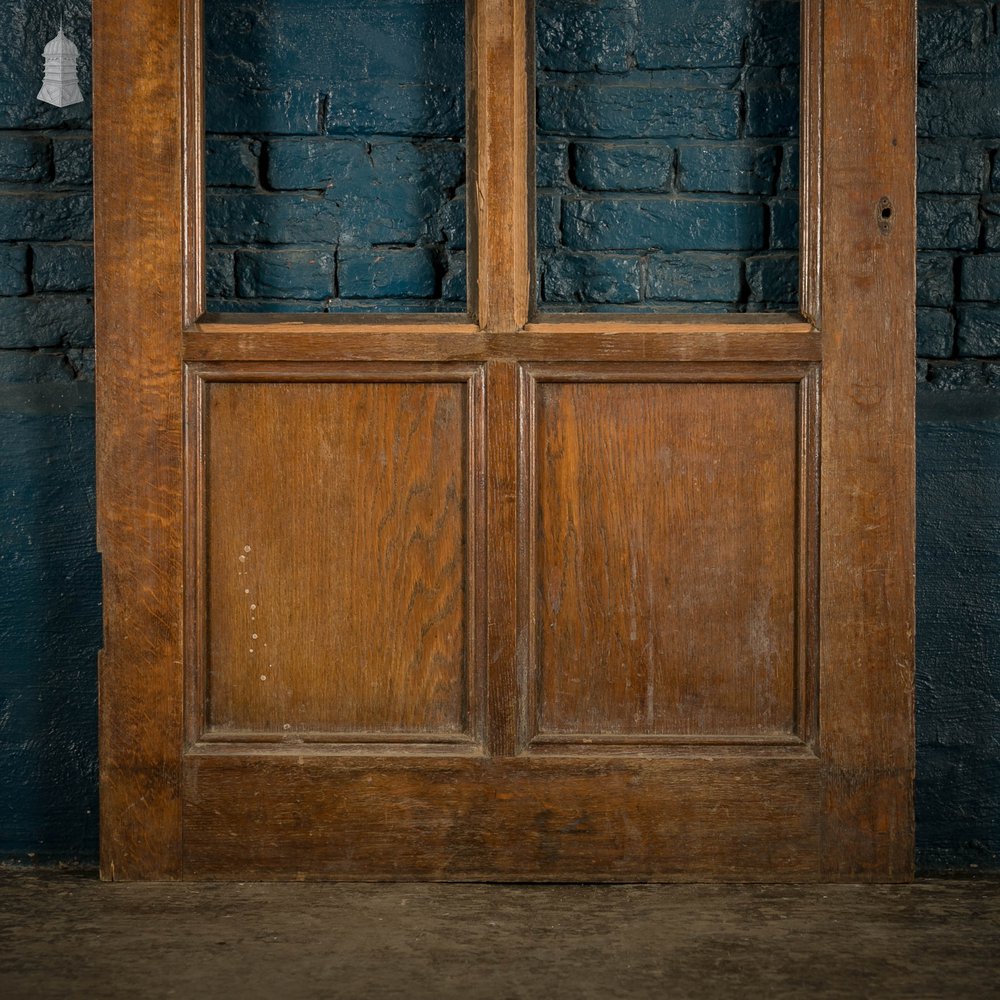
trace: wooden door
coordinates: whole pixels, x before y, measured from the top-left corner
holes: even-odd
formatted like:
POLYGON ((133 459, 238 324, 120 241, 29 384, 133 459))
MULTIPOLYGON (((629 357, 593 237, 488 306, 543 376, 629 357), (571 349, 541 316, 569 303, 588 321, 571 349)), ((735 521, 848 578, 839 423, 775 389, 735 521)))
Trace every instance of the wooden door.
POLYGON ((468 317, 204 315, 200 0, 95 2, 99 493, 106 613, 101 675, 102 874, 111 879, 252 878, 564 880, 904 880, 912 874, 914 15, 912 0, 804 0, 802 315, 546 316, 532 311, 533 59, 527 0, 477 0, 469 5, 470 304, 468 317))

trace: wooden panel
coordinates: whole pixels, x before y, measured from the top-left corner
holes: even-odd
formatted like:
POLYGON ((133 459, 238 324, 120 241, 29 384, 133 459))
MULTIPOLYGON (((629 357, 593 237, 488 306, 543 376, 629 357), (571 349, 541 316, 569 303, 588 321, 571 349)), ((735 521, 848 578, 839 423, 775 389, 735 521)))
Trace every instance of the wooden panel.
POLYGON ((126 17, 120 3, 98 0, 94 4, 95 289, 98 520, 98 544, 103 556, 104 648, 100 663, 101 873, 108 879, 168 879, 180 876, 181 854, 180 762, 183 696, 182 464, 181 349, 181 96, 180 91, 181 23, 179 2, 140 0, 128 6, 126 17), (145 112, 122 115, 123 104, 145 112))
POLYGON ((821 657, 822 661, 821 744, 827 770, 823 869, 829 878, 909 879, 913 870, 914 399, 915 263, 915 6, 911 0, 809 0, 809 36, 821 20, 821 62, 808 64, 806 74, 821 74, 821 184, 819 216, 822 220, 819 286, 824 352, 823 377, 821 657))
POLYGON ((476 601, 480 394, 478 368, 443 373, 398 369, 312 373, 313 380, 280 381, 279 373, 240 374, 214 370, 201 385, 205 552, 205 729, 213 736, 277 734, 301 739, 303 734, 367 734, 391 740, 395 734, 445 738, 471 733, 477 700, 476 601))
POLYGON ((571 734, 775 737, 780 742, 803 732, 799 693, 804 614, 798 614, 800 581, 806 573, 800 554, 803 471, 802 398, 796 376, 750 374, 741 381, 670 381, 670 372, 615 369, 554 371, 538 365, 527 378, 533 454, 525 529, 533 549, 525 585, 530 603, 529 628, 534 640, 528 663, 526 735, 571 734))
POLYGON ((718 757, 579 761, 524 757, 503 759, 351 758, 270 754, 241 757, 193 755, 186 759, 185 876, 191 878, 471 879, 493 881, 664 881, 690 879, 717 881, 808 881, 817 879, 818 761, 809 757, 758 760, 718 757))

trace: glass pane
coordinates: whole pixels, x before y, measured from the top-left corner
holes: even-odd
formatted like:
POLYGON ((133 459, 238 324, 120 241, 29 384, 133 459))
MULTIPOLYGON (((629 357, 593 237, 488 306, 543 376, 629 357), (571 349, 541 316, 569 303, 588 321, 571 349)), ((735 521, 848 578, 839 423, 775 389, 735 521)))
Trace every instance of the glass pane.
POLYGON ((462 311, 465 307, 464 1, 454 0, 205 0, 206 53, 207 275, 209 311, 462 311))
POLYGON ((738 311, 797 310, 798 248, 799 3, 795 0, 539 0, 537 7, 537 209, 539 306, 555 311, 738 311))

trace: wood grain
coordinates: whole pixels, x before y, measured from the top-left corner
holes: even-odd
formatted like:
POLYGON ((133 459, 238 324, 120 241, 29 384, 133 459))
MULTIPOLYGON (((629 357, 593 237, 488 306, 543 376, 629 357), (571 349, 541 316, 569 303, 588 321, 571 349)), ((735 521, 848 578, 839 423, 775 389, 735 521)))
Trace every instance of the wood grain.
POLYGON ((94 62, 95 284, 98 532, 103 561, 104 647, 100 662, 101 874, 106 879, 167 879, 179 877, 181 869, 180 757, 182 742, 183 673, 182 580, 183 529, 181 328, 181 86, 181 16, 178 2, 141 2, 124 6, 111 0, 98 0, 93 7, 94 62), (131 109, 155 109, 155 113, 121 114, 124 103, 131 109))
POLYGON ((390 740, 397 734, 450 735, 479 733, 476 603, 479 457, 480 373, 477 369, 382 368, 315 370, 290 372, 296 381, 280 381, 281 373, 211 370, 202 394, 205 560, 203 590, 205 597, 205 730, 213 735, 313 737, 325 732, 346 740, 359 733, 390 740))
POLYGON ((806 6, 810 36, 817 18, 822 20, 822 52, 819 63, 806 66, 807 74, 821 74, 821 270, 818 279, 824 346, 822 414, 821 660, 820 737, 826 775, 823 843, 825 875, 831 878, 910 879, 913 871, 914 422, 915 239, 915 8, 911 0, 814 0, 806 6), (888 220, 882 218, 882 198, 892 205, 888 220))
POLYGON ((800 518, 799 473, 799 388, 797 382, 671 382, 665 372, 578 371, 573 382, 539 368, 544 381, 531 379, 533 451, 532 488, 526 528, 535 543, 527 584, 533 606, 529 625, 534 641, 528 679, 528 734, 590 734, 793 735, 803 729, 796 715, 798 578, 806 571, 798 562, 796 526, 800 518))
POLYGON ((258 755, 238 758, 213 754, 188 756, 185 773, 187 806, 185 878, 333 878, 343 880, 455 879, 497 881, 817 881, 819 762, 813 758, 758 759, 714 757, 662 760, 640 757, 622 760, 502 759, 362 758, 258 755))

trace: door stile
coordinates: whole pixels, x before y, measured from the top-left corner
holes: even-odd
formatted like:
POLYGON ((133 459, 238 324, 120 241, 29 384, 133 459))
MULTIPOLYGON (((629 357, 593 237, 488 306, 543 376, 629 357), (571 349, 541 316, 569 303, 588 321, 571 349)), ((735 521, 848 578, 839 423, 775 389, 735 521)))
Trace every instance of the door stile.
POLYGON ((468 121, 469 309, 483 330, 490 332, 514 332, 520 330, 528 320, 533 285, 534 229, 531 210, 534 184, 534 133, 532 4, 524 0, 470 0, 468 19, 468 121))
POLYGON ((819 285, 823 335, 820 646, 821 651, 820 742, 825 775, 821 865, 824 879, 907 880, 913 872, 914 399, 915 261, 915 6, 912 0, 826 0, 810 3, 808 36, 822 32, 822 95, 821 148, 812 151, 821 161, 822 179, 819 213, 823 220, 819 285))
POLYGON ((102 878, 163 880, 181 877, 181 767, 183 683, 183 458, 181 344, 183 281, 182 240, 182 24, 180 0, 133 0, 124 17, 121 3, 99 0, 94 4, 95 296, 96 343, 99 360, 96 379, 97 424, 98 544, 103 557, 104 645, 100 665, 100 849, 102 878))

